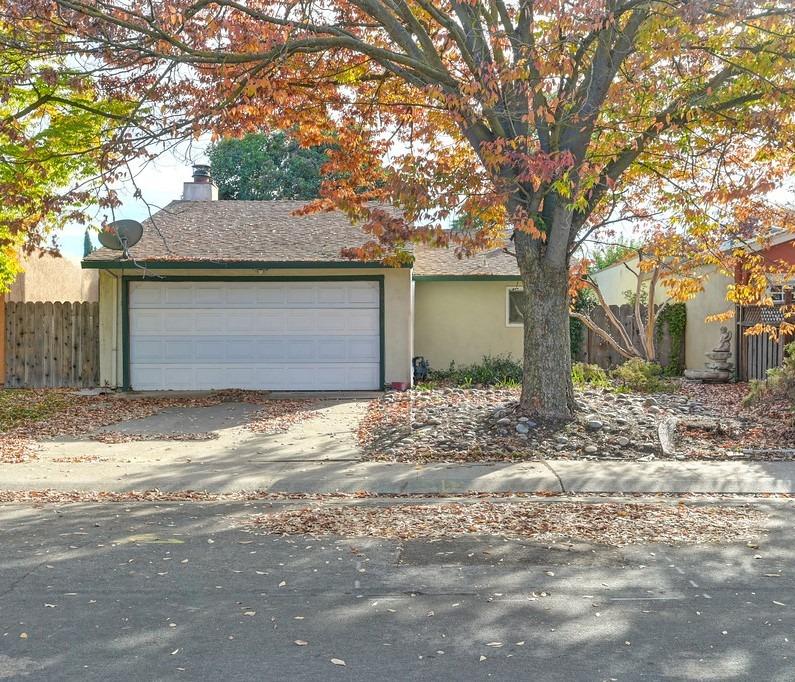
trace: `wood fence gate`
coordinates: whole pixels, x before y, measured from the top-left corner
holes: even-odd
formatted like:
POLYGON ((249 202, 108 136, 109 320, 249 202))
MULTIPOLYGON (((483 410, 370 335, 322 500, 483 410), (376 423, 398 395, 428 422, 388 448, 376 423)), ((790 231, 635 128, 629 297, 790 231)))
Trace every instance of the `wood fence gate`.
POLYGON ((6 387, 87 387, 96 386, 99 380, 98 364, 99 348, 99 318, 97 302, 26 302, 5 302, 5 358, 6 362, 5 383, 6 387))
POLYGON ((776 341, 767 333, 746 335, 746 330, 758 324, 771 324, 777 327, 784 315, 780 311, 780 306, 767 307, 759 306, 744 306, 740 312, 737 328, 739 339, 738 377, 740 381, 761 380, 766 380, 768 370, 781 366, 785 355, 784 347, 794 339, 781 336, 776 341))

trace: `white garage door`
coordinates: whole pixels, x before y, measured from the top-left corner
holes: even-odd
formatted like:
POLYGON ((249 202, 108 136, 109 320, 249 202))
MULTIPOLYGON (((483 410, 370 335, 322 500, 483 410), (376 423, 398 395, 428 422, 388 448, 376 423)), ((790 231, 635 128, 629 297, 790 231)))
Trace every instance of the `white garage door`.
POLYGON ((277 282, 273 281, 197 282, 129 282, 129 383, 134 390, 198 390, 222 388, 293 390, 370 390, 380 388, 380 335, 379 283, 375 281, 277 282))

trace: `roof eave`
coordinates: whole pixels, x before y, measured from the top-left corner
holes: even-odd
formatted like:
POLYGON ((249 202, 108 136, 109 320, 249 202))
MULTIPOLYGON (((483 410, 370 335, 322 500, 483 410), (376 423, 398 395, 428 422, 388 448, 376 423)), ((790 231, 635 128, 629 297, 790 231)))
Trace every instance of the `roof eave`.
POLYGON ((416 281, 504 281, 515 282, 521 280, 521 274, 515 274, 444 274, 414 274, 412 278, 416 281))
MULTIPOLYGON (((372 261, 203 261, 139 260, 116 259, 110 260, 98 260, 84 259, 81 263, 81 267, 85 269, 107 269, 114 270, 143 268, 184 270, 188 269, 197 270, 253 270, 276 269, 338 269, 351 268, 382 269, 388 266, 382 262, 372 261)), ((400 268, 411 268, 411 264, 402 264, 400 268)))

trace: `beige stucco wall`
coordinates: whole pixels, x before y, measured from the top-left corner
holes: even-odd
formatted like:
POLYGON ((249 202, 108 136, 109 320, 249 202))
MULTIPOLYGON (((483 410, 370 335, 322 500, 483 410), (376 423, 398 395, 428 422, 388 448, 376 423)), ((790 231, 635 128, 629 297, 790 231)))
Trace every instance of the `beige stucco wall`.
POLYGON ((423 355, 430 363, 432 368, 445 369, 454 361, 457 365, 466 365, 480 361, 484 355, 510 354, 517 359, 522 359, 522 327, 506 325, 506 292, 508 288, 522 285, 519 281, 420 281, 415 282, 414 345, 415 355, 423 355))
POLYGON ((18 302, 41 301, 62 301, 66 302, 83 301, 96 301, 98 294, 98 277, 96 271, 81 270, 79 263, 64 257, 58 257, 46 254, 40 256, 34 253, 21 259, 23 271, 16 279, 8 295, 8 300, 18 302))
MULTIPOLYGON (((265 272, 253 270, 182 270, 176 271, 148 270, 151 275, 176 275, 182 277, 233 277, 237 276, 288 277, 302 276, 306 277, 384 275, 384 305, 385 383, 411 381, 412 316, 411 271, 407 268, 364 269, 360 268, 328 269, 270 269, 265 272)), ((99 279, 100 337, 100 382, 102 386, 119 387, 123 382, 123 367, 121 308, 121 274, 140 276, 140 269, 101 271, 99 279)))
MULTIPOLYGON (((685 363, 687 368, 702 369, 705 361, 704 355, 717 345, 720 335, 720 327, 726 324, 731 330, 734 321, 722 322, 706 322, 707 317, 733 309, 733 305, 726 300, 727 287, 734 282, 732 278, 714 269, 702 268, 695 273, 702 278, 703 290, 686 302, 687 322, 685 341, 686 356, 685 363)), ((635 292, 637 280, 630 270, 621 262, 592 275, 609 305, 620 305, 628 302, 623 293, 628 290, 635 292)), ((664 286, 657 302, 662 302, 667 296, 664 286)), ((635 269, 637 261, 633 259, 626 264, 635 269)))

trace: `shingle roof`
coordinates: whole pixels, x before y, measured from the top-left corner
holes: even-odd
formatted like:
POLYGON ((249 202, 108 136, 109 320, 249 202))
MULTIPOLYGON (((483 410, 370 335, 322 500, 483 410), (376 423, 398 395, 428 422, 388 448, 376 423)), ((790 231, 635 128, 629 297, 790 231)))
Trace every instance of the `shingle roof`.
POLYGON ((418 245, 415 249, 415 257, 414 274, 418 277, 452 277, 515 276, 518 280, 519 276, 518 264, 515 257, 500 248, 487 251, 477 254, 469 258, 457 258, 454 248, 432 248, 418 245))
MULTIPOLYGON (((295 212, 307 204, 302 201, 179 201, 172 202, 144 222, 144 232, 141 241, 130 249, 131 256, 138 262, 175 262, 234 263, 250 262, 287 263, 345 263, 340 253, 343 248, 360 246, 371 239, 359 227, 351 224, 346 216, 339 212, 317 213, 298 217, 295 212)), ((499 248, 459 260, 452 248, 440 249, 416 246, 414 271, 417 276, 519 276, 516 259, 499 248)), ((86 257, 83 262, 99 264, 122 259, 121 252, 101 247, 86 257)))
MULTIPOLYGON (((300 201, 180 201, 172 202, 144 222, 144 233, 141 241, 129 250, 135 261, 270 262, 338 262, 346 260, 340 255, 343 248, 360 246, 371 239, 359 227, 352 225, 344 214, 337 212, 295 216, 295 211, 307 203, 300 201)), ((86 262, 119 260, 121 253, 101 247, 85 258, 86 262)))

